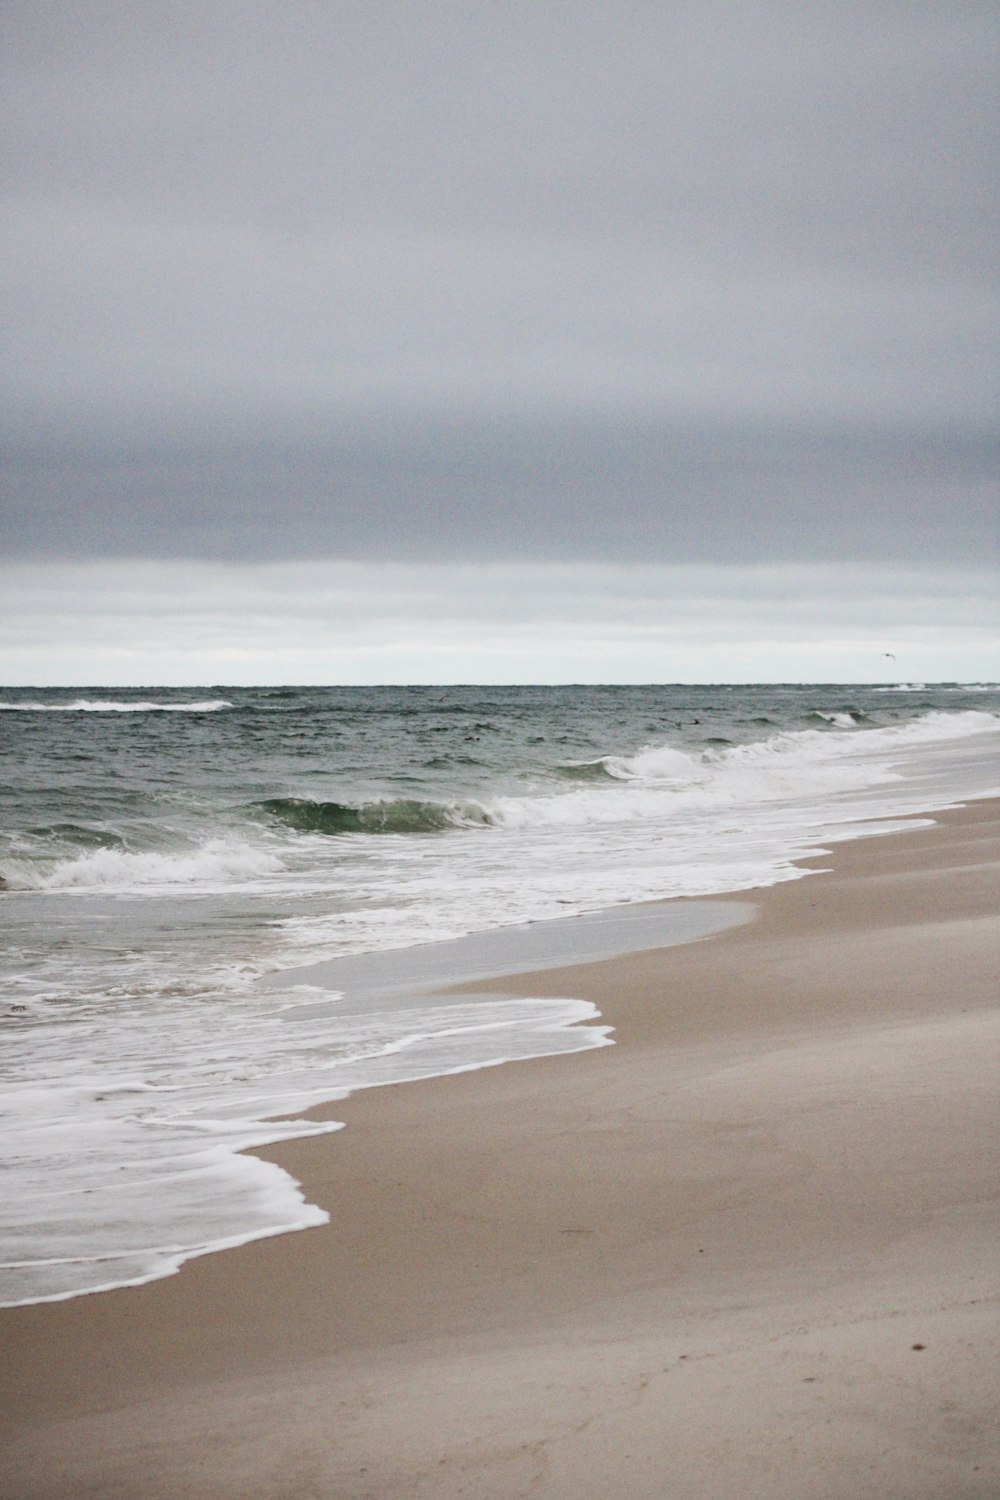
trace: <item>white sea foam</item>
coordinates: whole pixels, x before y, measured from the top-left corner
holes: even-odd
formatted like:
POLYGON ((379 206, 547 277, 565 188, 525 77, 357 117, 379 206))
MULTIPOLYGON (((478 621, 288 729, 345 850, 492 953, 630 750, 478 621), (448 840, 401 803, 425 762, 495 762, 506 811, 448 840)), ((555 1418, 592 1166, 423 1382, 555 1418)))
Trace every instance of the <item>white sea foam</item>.
POLYGON ((0 701, 0 711, 34 712, 97 713, 138 713, 161 712, 192 713, 199 714, 217 712, 234 706, 227 700, 218 699, 187 702, 77 699, 69 702, 19 701, 0 701))
POLYGON ((602 758, 601 763, 611 777, 625 781, 698 781, 702 776, 705 763, 698 760, 696 756, 667 745, 649 747, 629 756, 609 756, 602 758))
MULTIPOLYGON (((620 787, 586 786, 544 795, 499 798, 485 804, 488 821, 505 826, 571 826, 592 823, 612 824, 675 816, 680 813, 739 804, 751 806, 798 795, 816 796, 855 788, 869 788, 901 779, 893 761, 915 748, 947 743, 999 728, 1000 722, 992 713, 971 710, 960 714, 930 713, 906 724, 859 730, 848 736, 817 730, 786 731, 749 744, 689 753, 668 745, 650 746, 630 756, 605 756, 600 763, 620 787)), ((838 716, 847 720, 842 727, 856 727, 849 715, 838 716)))
POLYGON ((336 1005, 326 993, 305 988, 293 1008, 258 998, 228 1027, 221 1011, 203 1002, 197 1017, 186 1016, 183 1043, 156 1032, 163 1022, 137 1014, 126 1018, 116 1035, 116 1053, 83 1065, 71 1063, 43 1089, 29 1080, 7 1087, 0 1111, 0 1156, 5 1170, 5 1254, 0 1266, 0 1305, 53 1300, 164 1277, 192 1257, 264 1237, 325 1223, 329 1215, 305 1201, 298 1184, 272 1163, 241 1154, 257 1146, 339 1129, 338 1122, 269 1119, 343 1097, 353 1090, 480 1068, 510 1060, 607 1046, 609 1027, 592 1024, 598 1013, 587 1001, 548 999, 444 1002, 336 1018, 336 1005), (142 1074, 133 1069, 140 1057, 147 1063, 142 1074))
POLYGON ((796 861, 821 851, 825 842, 854 835, 862 819, 867 833, 894 827, 893 819, 952 803, 960 786, 969 794, 985 795, 997 788, 997 761, 974 747, 985 730, 994 743, 999 721, 992 714, 934 715, 913 725, 844 733, 816 730, 777 734, 764 741, 694 755, 656 748, 622 760, 622 777, 527 795, 495 798, 486 803, 489 827, 440 833, 401 862, 399 846, 392 840, 368 840, 363 870, 354 871, 354 904, 283 919, 278 927, 304 962, 359 951, 437 941, 477 930, 592 911, 614 904, 677 896, 704 896, 770 885, 799 875, 796 861), (967 745, 980 766, 973 778, 964 760, 967 745), (666 774, 639 777, 638 767, 666 774))
POLYGON ((238 886, 282 871, 282 860, 274 853, 239 840, 214 837, 196 848, 175 852, 135 852, 102 848, 57 861, 49 867, 15 859, 7 861, 5 878, 11 889, 63 890, 100 889, 111 892, 156 891, 179 886, 206 889, 238 886))
POLYGON ((828 712, 818 711, 818 717, 830 723, 833 727, 843 729, 852 729, 857 727, 858 721, 854 715, 848 712, 828 712))
MULTIPOLYGON (((969 683, 955 683, 933 684, 931 690, 936 697, 941 695, 995 692, 1000 691, 1000 683, 992 682, 973 682, 969 683)), ((875 693, 907 693, 927 691, 928 685, 923 682, 902 682, 897 684, 874 686, 869 690, 875 693)))
MULTIPOLYGON (((40 933, 47 946, 30 983, 14 944, 0 1147, 7 1167, 5 1300, 29 1301, 150 1279, 209 1249, 320 1222, 324 1217, 283 1173, 239 1152, 252 1145, 334 1127, 274 1118, 358 1088, 608 1043, 591 1007, 579 1001, 422 1001, 418 992, 361 1002, 314 990, 282 998, 251 983, 264 970, 378 950, 407 950, 471 932, 548 920, 656 897, 744 890, 802 876, 795 862, 851 835, 891 831, 897 819, 997 789, 998 716, 986 712, 938 713, 876 729, 854 719, 845 693, 827 710, 804 705, 827 722, 740 745, 653 742, 629 753, 597 754, 612 738, 591 740, 596 760, 500 781, 478 780, 467 798, 442 781, 402 797, 324 766, 309 779, 248 795, 226 789, 213 823, 177 796, 177 763, 163 755, 175 778, 157 812, 130 826, 138 842, 148 833, 173 847, 72 850, 64 842, 87 818, 86 787, 66 826, 32 811, 4 863, 6 916, 24 912, 24 953, 40 933), (284 811, 334 810, 326 825, 296 827, 260 810, 264 796, 284 811), (385 817, 340 818, 356 805, 377 805, 385 817), (471 811, 464 817, 414 816, 439 805, 471 811), (49 834, 59 857, 39 856, 49 834)), ((240 754, 256 755, 256 741, 239 742, 240 754)), ((240 720, 216 721, 227 734, 240 720)))

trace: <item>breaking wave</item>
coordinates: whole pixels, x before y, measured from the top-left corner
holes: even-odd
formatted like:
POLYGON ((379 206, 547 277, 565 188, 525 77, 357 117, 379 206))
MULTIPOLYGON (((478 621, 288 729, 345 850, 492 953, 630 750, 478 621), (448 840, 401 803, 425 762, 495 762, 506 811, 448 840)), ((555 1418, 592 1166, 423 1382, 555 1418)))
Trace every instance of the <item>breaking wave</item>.
POLYGON ((819 794, 850 785, 875 784, 894 779, 893 758, 916 745, 942 742, 997 728, 997 715, 970 709, 959 714, 931 713, 905 724, 871 729, 848 711, 814 715, 827 727, 783 732, 743 745, 713 744, 689 753, 670 745, 648 746, 631 755, 605 755, 592 761, 566 763, 558 768, 559 777, 581 785, 546 797, 506 797, 486 804, 487 820, 500 826, 559 825, 639 820, 661 816, 680 799, 687 805, 755 804, 790 795, 819 794))
POLYGON ((52 840, 89 850, 106 848, 123 850, 127 847, 124 838, 114 830, 69 822, 65 822, 36 827, 30 830, 32 837, 41 840, 52 840))
POLYGON ((29 861, 15 857, 6 860, 0 878, 0 890, 46 890, 101 889, 118 892, 146 888, 186 886, 210 887, 238 884, 278 872, 284 868, 278 856, 239 841, 213 838, 198 847, 184 851, 162 852, 126 851, 111 847, 95 848, 77 856, 49 861, 29 861))
POLYGON ((841 711, 827 712, 820 710, 816 710, 808 715, 810 721, 818 723, 825 723, 834 728, 843 729, 851 729, 856 728, 865 720, 865 715, 856 711, 841 711))
POLYGON ((571 784, 559 790, 472 800, 439 801, 391 798, 356 804, 298 798, 276 798, 253 803, 251 811, 298 833, 329 835, 431 834, 449 830, 630 823, 659 818, 682 802, 690 807, 763 802, 790 795, 817 794, 852 785, 875 784, 894 779, 893 755, 917 744, 942 741, 997 727, 996 715, 971 710, 961 714, 929 714, 908 724, 875 729, 865 728, 848 712, 816 716, 827 727, 783 732, 745 745, 712 745, 691 753, 668 744, 648 746, 630 755, 606 755, 590 761, 564 763, 555 769, 557 777, 571 784))
POLYGON ((555 767, 555 774, 560 778, 568 781, 591 782, 600 782, 614 779, 613 774, 609 769, 605 758, 584 762, 567 762, 555 767))
POLYGON ((392 797, 355 803, 295 797, 270 798, 243 805, 242 814, 252 825, 163 850, 129 850, 115 830, 62 822, 32 831, 40 839, 51 839, 57 848, 9 848, 0 867, 0 891, 99 889, 121 892, 183 887, 186 891, 232 889, 300 874, 312 860, 294 836, 406 836, 475 831, 673 825, 676 816, 737 807, 751 808, 787 798, 814 797, 899 780, 898 762, 913 748, 997 729, 998 715, 970 709, 959 713, 932 712, 903 724, 871 729, 857 724, 852 715, 831 714, 822 728, 784 731, 743 745, 716 744, 689 751, 667 744, 645 746, 629 756, 612 754, 555 768, 564 785, 540 784, 517 794, 443 800, 392 797))
POLYGON ((588 782, 612 781, 616 782, 693 780, 698 777, 701 766, 697 755, 684 752, 667 745, 645 748, 629 756, 607 755, 588 762, 569 762, 559 768, 559 774, 567 779, 588 782))
POLYGON ((18 701, 0 701, 0 711, 26 712, 123 713, 172 712, 193 713, 211 713, 231 708, 233 703, 222 699, 202 700, 189 702, 109 700, 79 698, 68 702, 18 701))
POLYGON ((254 809, 298 832, 335 836, 352 833, 381 834, 431 833, 462 826, 483 826, 491 821, 486 808, 474 801, 444 803, 414 799, 385 799, 354 805, 330 801, 294 798, 274 798, 252 804, 254 809))

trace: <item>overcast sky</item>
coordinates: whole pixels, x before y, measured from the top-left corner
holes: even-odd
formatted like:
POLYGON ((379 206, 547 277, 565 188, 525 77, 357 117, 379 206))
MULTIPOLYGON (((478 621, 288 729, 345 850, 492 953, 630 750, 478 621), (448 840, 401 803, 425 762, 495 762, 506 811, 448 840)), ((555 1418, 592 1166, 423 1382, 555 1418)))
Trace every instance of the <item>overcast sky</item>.
POLYGON ((2 9, 6 358, 2 382, 7 682, 667 679, 882 676, 882 651, 903 647, 913 676, 1000 676, 989 576, 997 545, 997 12, 993 3, 834 3, 356 0, 7 2, 2 9))

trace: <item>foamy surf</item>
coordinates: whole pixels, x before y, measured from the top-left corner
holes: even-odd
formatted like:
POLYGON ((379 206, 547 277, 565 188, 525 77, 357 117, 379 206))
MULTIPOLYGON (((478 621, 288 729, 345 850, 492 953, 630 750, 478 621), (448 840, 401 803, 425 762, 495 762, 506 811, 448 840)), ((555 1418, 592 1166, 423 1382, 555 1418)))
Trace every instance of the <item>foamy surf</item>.
POLYGON ((229 700, 217 699, 184 702, 145 700, 110 700, 74 699, 68 702, 56 701, 0 701, 0 711, 42 713, 156 713, 160 712, 201 714, 218 712, 233 706, 229 700))
MULTIPOLYGON (((796 861, 846 837, 898 828, 898 819, 997 790, 998 693, 952 686, 883 692, 874 688, 318 690, 5 693, 7 707, 41 706, 5 716, 0 755, 8 788, 0 831, 0 893, 8 948, 3 959, 3 1100, 0 1152, 8 1168, 0 1274, 3 1300, 34 1301, 167 1275, 194 1254, 320 1222, 293 1182, 241 1152, 315 1128, 283 1117, 353 1089, 609 1043, 598 1017, 578 1000, 455 1001, 451 1010, 425 994, 426 965, 476 934, 558 932, 559 921, 671 896, 709 896, 801 877, 796 861), (277 977, 305 965, 375 961, 398 974, 386 988, 357 988, 357 973, 282 995, 277 977)), ((580 957, 581 926, 567 940, 580 957)))
POLYGON ((4 874, 8 890, 45 890, 49 891, 98 889, 110 892, 155 894, 179 886, 193 890, 234 889, 278 872, 284 867, 277 855, 243 842, 213 838, 189 850, 174 852, 133 852, 112 848, 101 848, 51 863, 47 869, 45 862, 7 861, 4 874))
POLYGON ((0 1263, 0 1306, 54 1300, 148 1281, 172 1274, 191 1258, 266 1237, 326 1223, 328 1213, 305 1201, 297 1184, 276 1166, 246 1152, 278 1141, 335 1131, 339 1122, 303 1121, 301 1111, 357 1090, 607 1045, 609 1028, 594 1024, 598 1014, 588 1002, 550 999, 446 1003, 380 1011, 335 1022, 336 996, 302 988, 298 1005, 281 1007, 257 998, 235 1030, 212 1032, 210 1067, 205 1062, 208 1039, 202 1035, 183 1061, 175 1048, 167 1066, 149 1063, 139 1078, 105 1058, 99 1072, 41 1090, 29 1083, 8 1088, 0 1114, 5 1179, 4 1258, 0 1263), (247 1056, 267 1052, 268 1067, 248 1067, 247 1056))

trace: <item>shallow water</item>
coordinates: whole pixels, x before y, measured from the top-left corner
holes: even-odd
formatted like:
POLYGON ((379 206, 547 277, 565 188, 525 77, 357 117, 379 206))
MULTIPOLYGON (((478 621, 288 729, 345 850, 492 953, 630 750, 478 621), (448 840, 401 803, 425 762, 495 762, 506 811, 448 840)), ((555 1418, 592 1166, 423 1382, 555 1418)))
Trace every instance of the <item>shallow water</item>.
POLYGON ((238 1150, 317 1127, 268 1119, 392 1078, 608 1043, 590 1007, 578 1001, 429 1001, 422 989, 438 979, 532 967, 535 938, 582 958, 595 931, 552 920, 665 897, 750 889, 799 875, 792 862, 854 832, 891 828, 893 818, 996 791, 1000 693, 994 687, 239 689, 0 691, 0 752, 4 792, 0 846, 4 1097, 0 1145, 7 1171, 3 1299, 30 1300, 160 1275, 205 1249, 319 1221, 287 1176, 238 1150))

